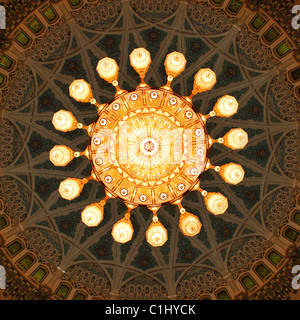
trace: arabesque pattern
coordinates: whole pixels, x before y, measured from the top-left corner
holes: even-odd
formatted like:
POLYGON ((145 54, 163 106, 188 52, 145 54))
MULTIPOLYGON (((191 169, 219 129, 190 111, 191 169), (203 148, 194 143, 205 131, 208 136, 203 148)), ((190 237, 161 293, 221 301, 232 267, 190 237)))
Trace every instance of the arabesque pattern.
MULTIPOLYGON (((75 299, 79 293, 87 299, 107 299, 115 296, 124 299, 151 299, 173 297, 181 298, 236 299, 269 298, 273 295, 268 286, 289 280, 291 265, 296 263, 300 229, 296 214, 299 210, 299 178, 298 90, 300 80, 290 74, 299 67, 294 41, 271 16, 266 16, 266 21, 257 32, 253 22, 258 13, 267 15, 263 8, 253 11, 242 0, 239 9, 226 0, 220 6, 208 1, 189 2, 165 1, 162 10, 157 9, 157 1, 149 1, 144 9, 138 1, 113 1, 108 4, 101 2, 101 20, 93 20, 99 3, 84 1, 85 5, 73 7, 65 0, 58 3, 45 1, 31 10, 46 29, 36 34, 29 30, 25 20, 18 25, 34 40, 29 48, 24 48, 9 34, 9 41, 3 42, 7 49, 0 54, 1 120, 1 178, 0 249, 3 255, 0 265, 7 265, 7 275, 14 288, 18 287, 17 277, 27 282, 30 294, 22 290, 10 289, 15 298, 29 296, 34 299, 75 299), (111 233, 113 225, 128 210, 121 200, 108 200, 104 212, 104 217, 99 228, 88 228, 81 221, 81 211, 94 199, 99 202, 105 195, 104 187, 94 180, 85 185, 80 196, 72 201, 62 200, 57 190, 61 181, 70 176, 85 179, 91 172, 91 165, 87 158, 76 158, 64 168, 54 167, 49 160, 49 152, 57 143, 82 152, 87 148, 87 135, 78 129, 67 134, 56 131, 52 124, 53 114, 61 109, 71 111, 82 124, 87 125, 95 120, 95 110, 69 97, 68 87, 74 79, 84 79, 90 83, 96 100, 102 104, 114 98, 114 88, 98 76, 96 69, 98 61, 108 55, 119 63, 119 85, 125 89, 135 88, 140 80, 130 64, 129 55, 134 48, 145 47, 151 54, 152 64, 144 81, 154 87, 165 86, 166 75, 163 63, 166 54, 177 51, 186 55, 188 62, 184 73, 174 79, 172 89, 184 97, 190 93, 196 72, 201 68, 209 68, 216 73, 218 81, 213 90, 194 96, 193 103, 197 112, 208 114, 220 96, 227 94, 237 97, 240 111, 230 118, 209 118, 206 123, 209 134, 214 140, 225 135, 231 128, 241 127, 248 133, 249 143, 244 150, 233 151, 217 143, 208 151, 211 163, 221 165, 230 162, 240 163, 245 171, 245 178, 238 186, 226 185, 215 171, 206 171, 201 178, 201 187, 209 192, 221 192, 229 199, 229 209, 225 215, 215 216, 208 213, 202 196, 196 192, 187 193, 182 202, 187 211, 198 216, 202 223, 202 231, 193 238, 184 237, 178 227, 179 211, 175 205, 161 207, 160 220, 168 230, 168 240, 163 247, 153 248, 145 241, 145 233, 151 221, 151 210, 137 207, 131 221, 135 231, 131 242, 121 245, 114 242, 111 233), (267 50, 263 44, 263 34, 275 23, 280 30, 280 36, 267 50), (38 257, 26 270, 11 267, 28 254, 38 257), (260 263, 271 272, 264 279, 258 272, 260 263), (195 14, 199 11, 205 13, 208 23, 195 14), (257 284, 250 288, 246 277, 250 277, 257 284), (155 15, 151 17, 150 3, 155 3, 155 15), (279 51, 282 57, 276 51, 284 41, 289 41, 279 51), (104 283, 93 282, 102 278, 104 283)), ((284 285, 276 285, 276 297, 288 298, 284 285)))

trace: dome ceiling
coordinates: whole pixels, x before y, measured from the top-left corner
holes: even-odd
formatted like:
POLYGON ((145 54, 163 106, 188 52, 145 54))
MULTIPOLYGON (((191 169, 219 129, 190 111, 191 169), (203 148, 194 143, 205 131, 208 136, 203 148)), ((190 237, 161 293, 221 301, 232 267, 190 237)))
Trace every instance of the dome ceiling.
MULTIPOLYGON (((266 258, 267 254, 274 251, 285 259, 286 249, 296 244, 299 239, 299 222, 289 222, 296 210, 297 193, 295 187, 299 169, 299 136, 296 111, 300 103, 292 92, 293 87, 279 64, 250 32, 246 27, 241 28, 237 19, 209 5, 185 4, 179 1, 144 1, 102 1, 98 6, 86 5, 73 11, 67 3, 59 7, 65 15, 55 27, 47 29, 45 37, 30 47, 24 56, 15 50, 16 55, 20 56, 8 85, 3 92, 3 117, 1 125, 0 161, 2 170, 2 214, 14 226, 15 234, 26 250, 40 262, 26 272, 28 279, 41 264, 50 274, 60 274, 53 283, 45 277, 39 284, 52 288, 54 297, 73 299, 70 293, 80 289, 85 297, 106 299, 116 295, 119 299, 164 298, 175 296, 180 299, 201 297, 233 299, 238 292, 244 292, 245 296, 264 284, 264 280, 254 280, 252 275, 246 283, 239 280, 266 258), (221 165, 231 162, 241 163, 245 171, 244 181, 236 186, 226 185, 216 172, 207 171, 202 176, 201 187, 208 191, 221 192, 229 199, 229 208, 223 216, 215 216, 209 213, 200 194, 192 192, 184 196, 183 204, 186 209, 199 217, 203 225, 200 234, 192 238, 183 236, 178 226, 179 210, 175 205, 165 205, 160 210, 159 219, 168 230, 169 239, 163 247, 153 248, 145 241, 145 232, 151 222, 151 211, 145 208, 134 208, 131 219, 135 232, 131 241, 125 244, 115 243, 111 235, 112 225, 123 216, 127 208, 120 200, 109 200, 105 207, 104 219, 98 227, 88 228, 81 221, 81 212, 88 204, 99 201, 105 196, 104 187, 94 180, 86 185, 79 197, 71 201, 63 200, 58 193, 59 182, 69 177, 86 178, 92 172, 88 159, 76 158, 66 167, 55 167, 49 160, 49 152, 56 144, 65 145, 76 151, 84 151, 88 142, 86 133, 79 130, 68 133, 57 132, 52 124, 53 114, 61 109, 69 110, 86 126, 96 119, 97 113, 93 106, 75 102, 69 95, 69 85, 75 79, 84 79, 90 83, 95 97, 100 104, 113 99, 115 89, 99 77, 96 71, 97 61, 107 56, 115 59, 120 67, 119 83, 121 88, 130 89, 139 84, 139 77, 130 65, 129 54, 136 47, 145 47, 151 54, 152 62, 145 81, 154 87, 165 85, 166 76, 163 63, 167 54, 173 51, 183 52, 187 60, 186 70, 172 82, 172 89, 183 96, 191 93, 195 73, 201 68, 211 68, 217 75, 218 82, 212 90, 193 97, 194 108, 203 114, 209 113, 219 97, 229 93, 239 101, 238 113, 230 118, 212 118, 207 121, 208 134, 215 139, 221 137, 232 128, 242 127, 249 135, 249 143, 243 151, 233 151, 222 145, 213 145, 209 155, 212 164, 221 165), (288 224, 295 233, 293 239, 283 235, 288 224), (250 280, 255 283, 247 290, 250 280), (63 283, 66 289, 59 291, 63 283)), ((12 236, 5 238, 5 231, 12 227, 3 228, 4 237, 2 249, 13 257, 8 247, 14 241, 12 236)), ((280 270, 271 263, 264 262, 271 275, 280 270)), ((25 253, 20 251, 19 256, 13 260, 16 265, 25 253)))

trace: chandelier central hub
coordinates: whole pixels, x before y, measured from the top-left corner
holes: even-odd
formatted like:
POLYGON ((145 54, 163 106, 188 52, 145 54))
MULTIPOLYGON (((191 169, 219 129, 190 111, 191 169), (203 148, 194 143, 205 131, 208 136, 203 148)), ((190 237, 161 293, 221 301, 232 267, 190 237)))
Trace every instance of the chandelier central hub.
POLYGON ((112 195, 116 196, 133 205, 141 205, 156 206, 166 202, 174 201, 195 185, 200 174, 205 170, 207 159, 208 137, 201 117, 193 110, 191 105, 186 100, 172 92, 162 89, 153 89, 148 86, 134 91, 121 94, 109 104, 104 107, 91 134, 91 146, 92 164, 97 177, 106 187, 112 195), (202 134, 198 134, 199 130, 202 134))

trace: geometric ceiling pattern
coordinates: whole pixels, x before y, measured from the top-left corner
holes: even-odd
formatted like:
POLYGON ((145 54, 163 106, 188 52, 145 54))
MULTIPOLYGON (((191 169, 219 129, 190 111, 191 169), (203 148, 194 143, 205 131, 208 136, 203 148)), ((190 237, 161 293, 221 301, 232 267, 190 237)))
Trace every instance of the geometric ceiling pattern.
POLYGON ((26 43, 30 33, 23 29, 23 36, 12 34, 13 44, 2 56, 0 74, 3 79, 0 138, 1 194, 0 229, 0 248, 3 255, 0 264, 16 265, 18 273, 36 294, 29 297, 64 299, 165 299, 172 297, 179 299, 227 299, 263 297, 270 295, 265 289, 271 281, 284 273, 295 257, 300 238, 298 184, 299 164, 299 100, 296 87, 299 68, 294 71, 292 81, 286 69, 299 65, 293 52, 296 48, 292 41, 282 47, 287 33, 269 16, 265 19, 275 26, 280 39, 267 46, 261 41, 260 24, 263 19, 263 9, 250 11, 243 1, 205 1, 184 3, 180 1, 146 1, 129 1, 85 2, 79 1, 45 2, 36 10, 34 26, 38 29, 43 20, 38 14, 48 17, 50 27, 44 27, 43 36, 22 48, 19 42, 26 43), (119 83, 121 88, 129 89, 139 85, 139 77, 131 66, 128 55, 137 47, 145 47, 151 53, 152 63, 144 80, 153 87, 165 85, 166 75, 163 63, 166 55, 173 51, 183 52, 187 60, 185 72, 172 81, 172 89, 183 96, 190 95, 195 73, 201 68, 210 68, 216 73, 218 81, 214 88, 193 98, 195 109, 202 114, 207 114, 222 95, 233 95, 239 102, 239 111, 231 118, 212 118, 207 121, 208 134, 214 139, 221 137, 232 128, 242 127, 249 135, 249 142, 243 150, 235 152, 217 143, 209 151, 212 165, 222 165, 229 162, 241 163, 245 171, 245 179, 238 185, 228 185, 212 170, 206 171, 201 177, 201 188, 222 193, 228 198, 229 208, 223 216, 214 216, 208 212, 202 197, 196 191, 184 195, 183 204, 187 211, 198 216, 202 223, 201 232, 193 238, 185 237, 178 227, 180 212, 176 206, 169 204, 160 209, 159 218, 168 231, 168 240, 163 247, 150 247, 145 238, 145 232, 151 222, 152 212, 146 208, 135 208, 131 219, 135 231, 132 240, 125 244, 114 242, 111 233, 112 225, 123 216, 127 208, 120 199, 108 200, 104 210, 104 218, 99 227, 87 227, 81 220, 81 212, 87 205, 98 201, 105 196, 104 186, 95 181, 88 182, 79 197, 71 201, 63 200, 58 193, 59 182, 69 177, 86 178, 91 174, 91 164, 86 158, 76 158, 65 167, 55 167, 49 160, 49 151, 56 145, 67 145, 75 151, 84 151, 88 142, 86 133, 78 130, 66 133, 56 131, 52 124, 53 114, 61 109, 70 110, 79 121, 88 126, 98 115, 93 106, 77 102, 69 96, 69 86, 74 79, 84 79, 90 83, 95 97, 100 104, 114 98, 114 88, 98 76, 96 69, 98 61, 107 56, 116 60, 120 68, 119 83), (251 19, 244 25, 246 11, 251 19), (260 11, 261 17, 253 20, 260 11))

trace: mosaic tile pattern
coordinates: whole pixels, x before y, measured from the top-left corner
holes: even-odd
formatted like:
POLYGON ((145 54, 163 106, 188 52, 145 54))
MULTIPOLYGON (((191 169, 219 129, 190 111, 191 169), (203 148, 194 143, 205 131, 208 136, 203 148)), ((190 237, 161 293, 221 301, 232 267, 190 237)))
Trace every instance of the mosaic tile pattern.
POLYGON ((3 171, 6 183, 4 189, 15 216, 26 226, 25 235, 33 246, 55 266, 62 265, 77 282, 106 293, 111 290, 119 292, 121 298, 149 298, 143 288, 147 283, 152 289, 152 297, 165 297, 176 294, 181 298, 200 289, 198 285, 191 286, 188 293, 184 288, 186 282, 195 280, 205 292, 211 292, 216 286, 224 284, 223 274, 227 272, 238 273, 242 261, 246 264, 252 262, 243 255, 249 249, 252 259, 261 254, 266 242, 267 230, 277 233, 285 208, 279 203, 282 195, 287 203, 293 196, 293 190, 285 191, 299 166, 299 135, 293 135, 295 114, 293 100, 283 78, 274 74, 273 63, 255 41, 243 31, 237 31, 225 17, 205 8, 202 16, 196 15, 200 9, 193 4, 179 6, 179 1, 161 1, 162 10, 141 7, 137 0, 121 4, 117 0, 109 5, 112 10, 88 9, 77 15, 74 23, 64 24, 49 34, 32 54, 8 93, 1 130, 10 130, 7 144, 0 144, 1 164, 5 164, 3 171), (69 176, 83 178, 89 174, 89 163, 83 159, 75 159, 65 168, 61 169, 53 166, 48 159, 49 150, 56 144, 64 144, 83 151, 88 136, 79 131, 62 134, 54 130, 51 121, 53 113, 61 109, 67 109, 86 125, 96 116, 96 111, 90 106, 75 102, 69 97, 68 86, 75 78, 84 78, 89 82, 98 101, 105 102, 113 97, 114 89, 98 77, 95 68, 97 61, 108 55, 120 63, 119 83, 132 88, 140 80, 128 62, 128 56, 133 49, 142 45, 151 52, 153 62, 145 81, 159 87, 166 83, 163 62, 167 53, 177 50, 185 54, 188 62, 185 72, 174 80, 173 88, 182 94, 190 94, 194 75, 200 67, 211 67, 217 74, 218 82, 214 89, 194 98, 195 109, 203 114, 208 113, 218 98, 225 94, 233 94, 238 100, 240 105, 238 113, 234 117, 226 119, 209 119, 207 125, 210 135, 214 138, 221 137, 230 127, 241 127, 248 132, 250 140, 246 149, 235 154, 221 145, 211 151, 213 164, 219 165, 223 162, 236 161, 245 167, 246 177, 239 186, 228 186, 213 172, 204 172, 201 188, 221 191, 229 200, 229 210, 221 217, 213 216, 206 209, 202 198, 192 193, 187 195, 183 202, 188 211, 199 216, 203 224, 200 234, 192 239, 182 235, 178 227, 179 210, 173 205, 165 205, 159 213, 160 219, 169 230, 169 239, 163 248, 151 248, 143 236, 150 222, 150 213, 141 208, 134 210, 132 221, 135 231, 132 241, 123 245, 114 242, 110 233, 113 224, 126 209, 121 202, 108 202, 105 208, 105 218, 98 228, 88 228, 81 222, 80 212, 87 205, 104 197, 104 187, 92 182, 85 186, 81 196, 71 201, 62 200, 57 190, 59 182, 69 176), (106 283, 105 287, 79 277, 80 272, 98 276, 106 283), (256 50, 263 59, 260 65, 252 54, 256 50), (285 101, 287 112, 281 108, 285 101), (12 150, 6 149, 8 144, 13 146, 12 150), (282 94, 276 92, 279 85, 282 94), (276 207, 283 208, 278 214, 276 207), (12 190, 18 190, 9 196, 12 190))

